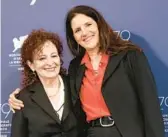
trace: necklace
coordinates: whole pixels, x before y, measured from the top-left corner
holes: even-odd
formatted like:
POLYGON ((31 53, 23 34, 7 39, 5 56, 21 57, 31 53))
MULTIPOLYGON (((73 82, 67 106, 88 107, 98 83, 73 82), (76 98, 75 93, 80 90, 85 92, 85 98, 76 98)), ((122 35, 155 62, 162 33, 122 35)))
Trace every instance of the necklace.
POLYGON ((61 117, 58 112, 59 112, 64 105, 64 102, 60 107, 59 109, 55 110, 55 113, 58 118, 61 119, 60 117, 61 117))
POLYGON ((64 103, 60 106, 61 107, 56 110, 54 110, 58 113, 64 105, 64 103))
POLYGON ((57 96, 58 92, 58 90, 55 94, 49 95, 48 94, 46 95, 50 98, 56 96, 57 96))
POLYGON ((59 80, 58 84, 58 88, 45 88, 47 96, 50 98, 58 95, 58 94, 60 90, 59 91, 60 87, 61 84, 59 80), (55 94, 49 94, 52 90, 54 93, 55 94), (48 91, 50 92, 47 92, 48 91))

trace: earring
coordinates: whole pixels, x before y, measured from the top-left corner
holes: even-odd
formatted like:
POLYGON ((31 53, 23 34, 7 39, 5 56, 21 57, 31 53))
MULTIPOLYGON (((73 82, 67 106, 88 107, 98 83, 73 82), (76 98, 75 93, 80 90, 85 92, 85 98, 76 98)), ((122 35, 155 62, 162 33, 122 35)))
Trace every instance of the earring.
POLYGON ((33 72, 33 74, 36 78, 36 73, 34 69, 33 72))

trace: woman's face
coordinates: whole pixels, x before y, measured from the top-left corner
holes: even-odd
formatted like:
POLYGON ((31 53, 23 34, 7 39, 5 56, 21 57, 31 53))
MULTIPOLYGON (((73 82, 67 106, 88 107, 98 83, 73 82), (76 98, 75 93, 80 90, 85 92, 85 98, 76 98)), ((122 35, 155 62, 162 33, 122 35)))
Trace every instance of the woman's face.
POLYGON ((83 14, 76 14, 76 15, 71 21, 71 26, 73 33, 74 39, 75 37, 76 42, 84 48, 87 50, 85 51, 91 51, 97 49, 99 49, 99 32, 97 24, 92 18, 83 14))
POLYGON ((42 47, 41 51, 39 51, 35 52, 33 59, 33 62, 28 61, 28 64, 32 71, 36 71, 36 72, 40 79, 41 79, 41 78, 46 80, 47 79, 56 78, 58 75, 60 71, 60 67, 61 65, 60 60, 60 56, 59 58, 58 52, 55 45, 50 41, 46 41, 42 46, 42 47))

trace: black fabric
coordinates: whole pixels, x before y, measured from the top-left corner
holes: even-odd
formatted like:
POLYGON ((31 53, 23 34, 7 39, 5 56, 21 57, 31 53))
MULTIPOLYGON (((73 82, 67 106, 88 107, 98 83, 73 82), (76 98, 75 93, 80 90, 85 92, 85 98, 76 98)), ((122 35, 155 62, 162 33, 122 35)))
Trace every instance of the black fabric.
MULTIPOLYGON (((157 94, 157 90, 153 75, 148 62, 143 52, 136 50, 130 50, 128 51, 124 51, 116 55, 110 56, 103 80, 102 87, 102 95, 109 110, 114 119, 116 125, 120 133, 125 137, 164 137, 164 127, 157 94), (132 67, 130 71, 129 69, 128 71, 130 63, 132 67)), ((79 97, 80 93, 81 84, 85 71, 85 65, 80 64, 81 60, 80 58, 76 58, 71 61, 69 69, 70 83, 72 95, 72 99, 75 112, 80 121, 86 124, 85 114, 82 110, 82 107, 77 105, 81 104, 79 97)), ((85 124, 82 125, 85 126, 85 124)))
POLYGON ((62 136, 69 137, 77 137, 78 135, 77 124, 77 120, 74 114, 71 100, 70 93, 69 83, 66 77, 62 77, 63 79, 65 90, 65 99, 62 120, 59 119, 55 112, 53 107, 49 100, 41 83, 37 82, 27 87, 20 92, 19 99, 23 101, 24 103, 24 108, 20 110, 16 110, 16 113, 13 114, 12 123, 11 133, 11 137, 58 137, 62 136))
POLYGON ((120 133, 115 125, 111 127, 105 127, 107 128, 101 127, 92 127, 88 129, 87 137, 122 137, 121 133, 120 133))
POLYGON ((89 126, 92 127, 102 127, 102 125, 110 125, 110 123, 113 127, 112 123, 113 125, 114 121, 112 117, 101 117, 103 118, 98 118, 89 122, 89 126))

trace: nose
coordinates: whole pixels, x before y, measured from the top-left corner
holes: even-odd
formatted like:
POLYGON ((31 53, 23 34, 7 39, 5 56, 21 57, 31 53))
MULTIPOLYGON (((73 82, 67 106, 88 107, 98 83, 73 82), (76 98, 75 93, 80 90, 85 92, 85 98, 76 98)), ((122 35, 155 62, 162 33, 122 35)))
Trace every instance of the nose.
POLYGON ((53 65, 54 62, 52 58, 48 58, 46 63, 49 65, 53 65))
POLYGON ((82 36, 85 37, 87 33, 87 29, 84 27, 82 27, 81 30, 82 32, 82 36))

